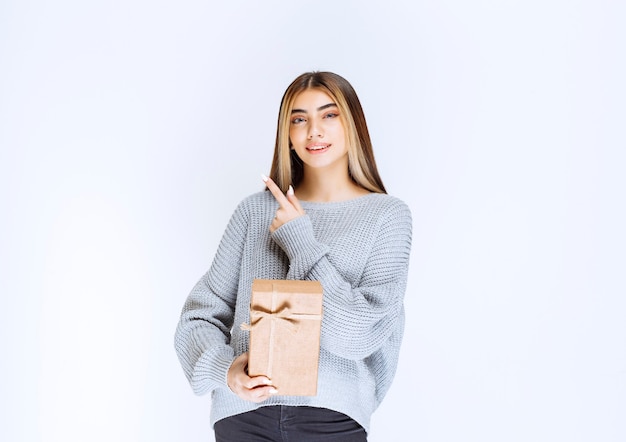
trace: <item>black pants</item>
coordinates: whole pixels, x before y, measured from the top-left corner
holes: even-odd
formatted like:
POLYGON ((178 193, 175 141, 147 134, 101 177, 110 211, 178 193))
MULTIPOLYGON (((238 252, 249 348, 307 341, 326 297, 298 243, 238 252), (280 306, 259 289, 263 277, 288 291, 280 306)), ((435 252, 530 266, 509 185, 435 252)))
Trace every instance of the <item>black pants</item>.
POLYGON ((271 406, 264 406, 256 410, 222 419, 216 422, 214 426, 216 442, 309 442, 320 441, 353 442, 367 442, 366 432, 357 422, 345 415, 331 410, 313 407, 271 406))

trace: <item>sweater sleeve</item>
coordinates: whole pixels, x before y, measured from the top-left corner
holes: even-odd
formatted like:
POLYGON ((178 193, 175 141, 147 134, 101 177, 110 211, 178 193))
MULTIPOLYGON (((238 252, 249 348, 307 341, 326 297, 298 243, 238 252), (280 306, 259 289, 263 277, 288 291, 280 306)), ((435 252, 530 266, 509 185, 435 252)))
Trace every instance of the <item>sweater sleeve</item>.
POLYGON ((246 236, 246 218, 241 204, 233 215, 222 238, 210 269, 193 288, 184 305, 175 335, 175 348, 181 364, 194 392, 200 395, 219 387, 227 387, 227 373, 235 356, 230 344, 230 331, 233 321, 240 269, 240 261, 246 236))
POLYGON ((358 285, 352 286, 337 270, 328 255, 329 247, 316 240, 311 221, 305 216, 293 220, 274 232, 274 238, 283 249, 290 260, 288 279, 303 279, 320 280, 324 289, 324 307, 321 344, 327 351, 347 359, 361 359, 369 356, 384 345, 402 322, 404 292, 405 292, 411 243, 412 223, 410 209, 403 203, 390 205, 377 221, 376 234, 358 285))

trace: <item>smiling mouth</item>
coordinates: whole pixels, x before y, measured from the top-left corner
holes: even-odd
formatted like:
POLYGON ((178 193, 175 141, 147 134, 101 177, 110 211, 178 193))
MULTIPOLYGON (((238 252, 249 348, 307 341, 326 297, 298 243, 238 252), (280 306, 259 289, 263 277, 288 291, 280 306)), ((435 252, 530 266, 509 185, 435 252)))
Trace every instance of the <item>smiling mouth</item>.
POLYGON ((313 151, 312 152, 324 150, 330 147, 332 145, 330 144, 317 144, 309 146, 308 146, 305 148, 309 151, 313 151))

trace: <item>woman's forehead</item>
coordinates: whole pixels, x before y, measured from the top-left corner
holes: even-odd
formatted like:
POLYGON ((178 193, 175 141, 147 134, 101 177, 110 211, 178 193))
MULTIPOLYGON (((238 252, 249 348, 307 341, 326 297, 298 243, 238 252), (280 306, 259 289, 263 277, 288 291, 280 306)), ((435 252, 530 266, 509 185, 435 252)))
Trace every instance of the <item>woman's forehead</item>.
POLYGON ((294 97, 293 105, 293 109, 300 109, 308 111, 316 110, 317 108, 331 103, 335 103, 335 99, 329 95, 326 91, 315 88, 310 88, 302 91, 294 97))

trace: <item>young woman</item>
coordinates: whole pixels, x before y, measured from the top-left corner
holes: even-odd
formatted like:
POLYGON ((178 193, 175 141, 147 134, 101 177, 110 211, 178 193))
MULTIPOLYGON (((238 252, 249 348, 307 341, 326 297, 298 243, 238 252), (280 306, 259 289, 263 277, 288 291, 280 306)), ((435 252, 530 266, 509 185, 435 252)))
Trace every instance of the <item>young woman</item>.
POLYGON ((175 337, 175 348, 195 394, 212 393, 211 421, 218 441, 307 441, 312 440, 365 441, 372 414, 388 390, 395 372, 404 324, 403 300, 406 284, 411 242, 411 213, 405 203, 387 194, 377 170, 367 126, 359 100, 351 85, 341 76, 328 72, 302 73, 285 91, 280 107, 274 155, 269 177, 262 176, 267 189, 245 198, 235 210, 224 234, 211 267, 194 288, 185 303, 175 337), (317 396, 281 396, 280 388, 264 376, 248 377, 247 370, 248 335, 238 325, 248 322, 252 282, 254 278, 268 279, 318 280, 323 285, 323 310, 318 375, 317 396))

